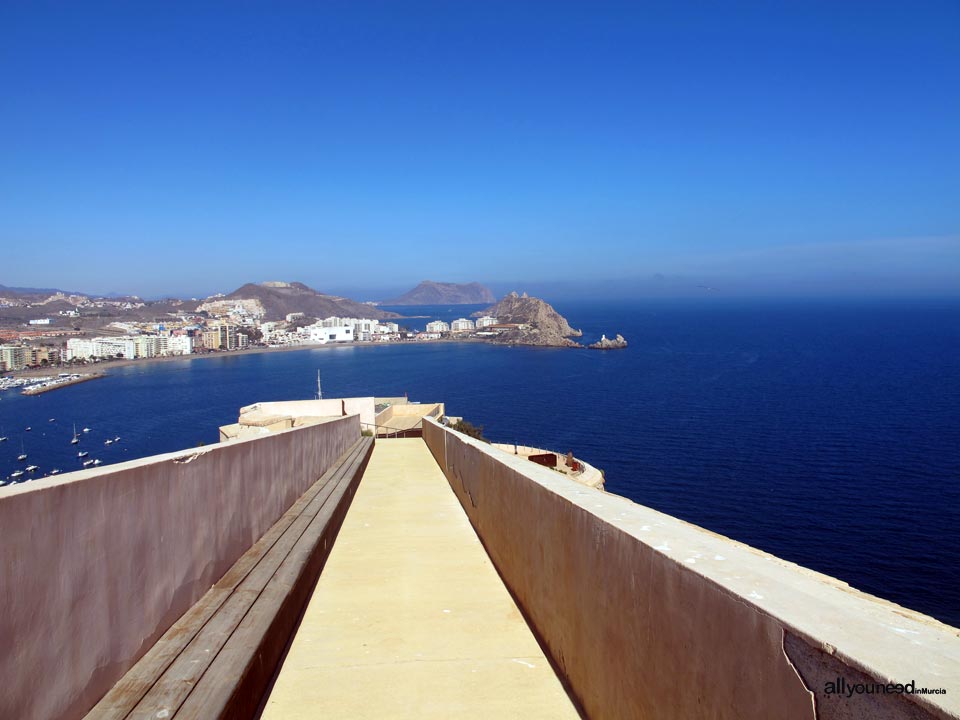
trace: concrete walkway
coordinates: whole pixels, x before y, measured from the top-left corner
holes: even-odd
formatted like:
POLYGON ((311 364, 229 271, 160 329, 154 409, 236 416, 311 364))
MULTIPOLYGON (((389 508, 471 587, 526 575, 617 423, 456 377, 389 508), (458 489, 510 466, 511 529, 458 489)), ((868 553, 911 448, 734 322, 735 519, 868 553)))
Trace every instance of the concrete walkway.
POLYGON ((309 718, 577 718, 577 713, 491 563, 451 489, 422 439, 378 440, 372 458, 265 707, 263 718, 269 720, 309 718))

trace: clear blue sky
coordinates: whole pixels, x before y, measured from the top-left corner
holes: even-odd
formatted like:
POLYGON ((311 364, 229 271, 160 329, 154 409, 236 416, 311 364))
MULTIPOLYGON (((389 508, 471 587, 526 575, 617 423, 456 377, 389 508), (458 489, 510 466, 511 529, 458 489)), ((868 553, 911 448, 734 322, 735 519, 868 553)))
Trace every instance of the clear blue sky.
POLYGON ((157 294, 227 291, 248 280, 301 280, 322 290, 350 292, 364 299, 410 286, 424 278, 550 288, 585 294, 687 292, 701 283, 738 293, 956 293, 960 287, 960 2, 579 3, 467 2, 48 2, 6 0, 0 14, 0 284, 157 294))

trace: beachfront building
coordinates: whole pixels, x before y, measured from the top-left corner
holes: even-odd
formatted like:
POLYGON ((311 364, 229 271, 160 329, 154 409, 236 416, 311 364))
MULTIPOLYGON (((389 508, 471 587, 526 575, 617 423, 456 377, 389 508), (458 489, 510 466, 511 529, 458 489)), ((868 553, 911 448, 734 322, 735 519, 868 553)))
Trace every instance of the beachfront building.
POLYGON ((477 319, 475 325, 476 329, 480 329, 491 326, 497 324, 497 318, 490 316, 484 316, 477 319))
POLYGON ((29 363, 31 366, 50 365, 55 365, 60 363, 61 359, 61 352, 59 348, 48 346, 37 346, 29 349, 29 363))
POLYGON ((319 323, 299 330, 305 336, 307 341, 314 344, 325 344, 329 342, 351 342, 355 339, 353 327, 347 325, 333 326, 327 327, 319 323))
POLYGON ((425 329, 425 333, 441 333, 450 331, 450 324, 438 320, 427 323, 425 329))
POLYGON ((325 328, 340 327, 348 327, 352 328, 353 339, 357 341, 368 341, 372 340, 375 333, 378 321, 366 318, 356 318, 332 316, 319 321, 318 324, 325 328))
POLYGON ((94 357, 94 345, 92 339, 76 338, 69 338, 66 344, 66 357, 68 361, 78 359, 89 359, 94 357))
POLYGON ((275 335, 286 334, 284 330, 278 328, 279 323, 274 321, 260 323, 260 328, 263 342, 268 343, 273 341, 275 335))
POLYGON ((220 323, 217 328, 219 335, 219 348, 229 350, 236 349, 238 346, 237 329, 235 325, 227 323, 220 323))
POLYGON ((221 323, 203 331, 200 337, 202 347, 207 350, 231 350, 246 347, 249 339, 247 335, 237 331, 237 326, 229 323, 221 323))
POLYGON ((135 338, 129 337, 115 337, 113 338, 101 337, 94 339, 94 357, 103 358, 112 358, 135 359, 137 356, 137 344, 135 338))
POLYGON ((181 335, 173 335, 162 339, 166 340, 166 350, 164 354, 171 355, 190 355, 193 351, 193 338, 188 335, 183 334, 181 335))
POLYGON ((452 322, 450 327, 452 332, 465 332, 474 330, 475 326, 473 321, 465 318, 460 318, 452 322))
MULTIPOLYGON (((84 338, 72 338, 67 341, 66 360, 112 358, 137 359, 173 355, 190 354, 193 349, 193 339, 186 335, 163 336, 159 335, 139 335, 135 336, 99 337, 90 339, 84 338)), ((47 358, 50 363, 59 362, 59 355, 54 355, 48 349, 47 358)))
POLYGON ((135 352, 134 358, 152 358, 160 355, 160 345, 158 336, 143 335, 133 337, 135 352))
POLYGON ((220 348, 220 334, 218 329, 205 329, 200 336, 200 345, 206 350, 216 350, 220 348))
POLYGON ((0 345, 0 371, 4 371, 21 370, 25 368, 27 363, 27 348, 19 345, 0 345))
POLYGON ((394 334, 399 333, 399 326, 397 323, 389 322, 377 322, 374 327, 374 334, 384 335, 385 334, 394 334))

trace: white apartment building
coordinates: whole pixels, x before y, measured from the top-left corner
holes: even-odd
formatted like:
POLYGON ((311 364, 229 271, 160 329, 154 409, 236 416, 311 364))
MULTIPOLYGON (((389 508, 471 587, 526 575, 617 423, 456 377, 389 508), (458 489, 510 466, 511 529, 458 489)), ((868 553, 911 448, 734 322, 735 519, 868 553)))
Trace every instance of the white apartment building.
POLYGON ((134 337, 121 337, 111 338, 101 337, 93 339, 93 357, 105 358, 108 357, 121 357, 124 359, 135 359, 137 356, 137 345, 134 337))
POLYGON ((376 320, 364 318, 355 318, 331 316, 317 322, 324 327, 349 327, 353 328, 353 339, 359 341, 370 341, 376 332, 376 328, 378 324, 376 320))
POLYGON ((397 323, 389 322, 377 322, 374 328, 374 334, 395 334, 399 332, 399 326, 397 323))
POLYGON ((193 338, 187 335, 174 335, 166 338, 167 344, 166 353, 170 355, 190 355, 193 351, 193 338))
POLYGON ((274 338, 275 334, 280 333, 285 334, 285 331, 279 330, 278 332, 278 323, 273 321, 270 321, 261 323, 260 328, 262 335, 263 341, 267 343, 271 342, 274 338))
POLYGON ((438 320, 427 323, 425 327, 425 333, 435 333, 450 332, 450 324, 438 320))
POLYGON ((325 344, 329 342, 352 342, 354 339, 354 327, 345 325, 333 327, 327 327, 317 324, 301 329, 301 332, 306 335, 309 342, 319 344, 325 344))
POLYGON ((160 356, 162 352, 161 343, 161 338, 158 336, 145 335, 141 336, 135 336, 133 339, 135 350, 135 358, 150 358, 160 356))
POLYGON ((19 345, 0 345, 0 371, 22 370, 26 367, 28 356, 27 348, 19 345))
POLYGON ((452 332, 457 332, 474 331, 475 326, 473 321, 465 318, 461 318, 453 321, 450 326, 452 332))
POLYGON ((89 359, 94 357, 94 341, 91 339, 69 338, 66 344, 66 360, 83 359, 89 359))
POLYGON ((67 341, 67 360, 79 359, 112 358, 119 356, 125 359, 149 358, 167 355, 191 354, 193 349, 193 339, 185 335, 168 336, 152 335, 141 335, 137 336, 103 337, 89 339, 71 338, 67 341))
POLYGON ((496 317, 488 316, 484 316, 477 319, 475 325, 477 329, 481 329, 492 325, 496 325, 498 321, 496 317))

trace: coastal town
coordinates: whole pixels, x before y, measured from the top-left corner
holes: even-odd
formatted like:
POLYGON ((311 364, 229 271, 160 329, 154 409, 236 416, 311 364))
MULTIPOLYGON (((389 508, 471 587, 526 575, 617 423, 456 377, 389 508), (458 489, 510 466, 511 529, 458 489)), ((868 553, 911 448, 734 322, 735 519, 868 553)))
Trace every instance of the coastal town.
MULTIPOLYGON (((385 310, 374 303, 361 303, 340 297, 325 295, 299 283, 272 282, 246 285, 228 295, 215 295, 202 300, 146 301, 138 297, 104 298, 59 292, 19 293, 0 287, 0 372, 9 374, 0 383, 0 390, 16 388, 31 395, 100 376, 100 365, 117 362, 208 355, 219 353, 303 348, 336 344, 373 344, 466 341, 553 347, 584 347, 571 339, 582 335, 545 301, 514 292, 481 311, 449 321, 432 318, 421 327, 407 327, 403 321, 413 319, 385 310)), ((430 289, 442 288, 447 293, 463 287, 475 295, 460 295, 459 305, 472 298, 493 297, 483 287, 432 284, 430 289)), ((602 350, 626 346, 619 336, 615 344, 605 338, 589 347, 602 350)))
MULTIPOLYGON (((488 338, 506 330, 520 328, 522 324, 499 325, 495 317, 485 316, 475 320, 461 318, 449 323, 440 320, 428 322, 424 331, 407 331, 397 323, 366 318, 329 317, 321 319, 307 319, 303 313, 290 313, 282 321, 264 321, 239 303, 224 312, 205 316, 187 315, 158 322, 114 322, 103 328, 102 334, 90 337, 74 336, 72 332, 54 328, 48 334, 31 329, 20 332, 7 329, 4 333, 5 344, 0 345, 0 372, 96 363, 114 360, 129 360, 244 350, 255 346, 269 348, 300 347, 341 343, 384 343, 428 341, 451 338, 464 339, 474 336, 488 338)), ((18 385, 5 382, 0 389, 18 385)))

